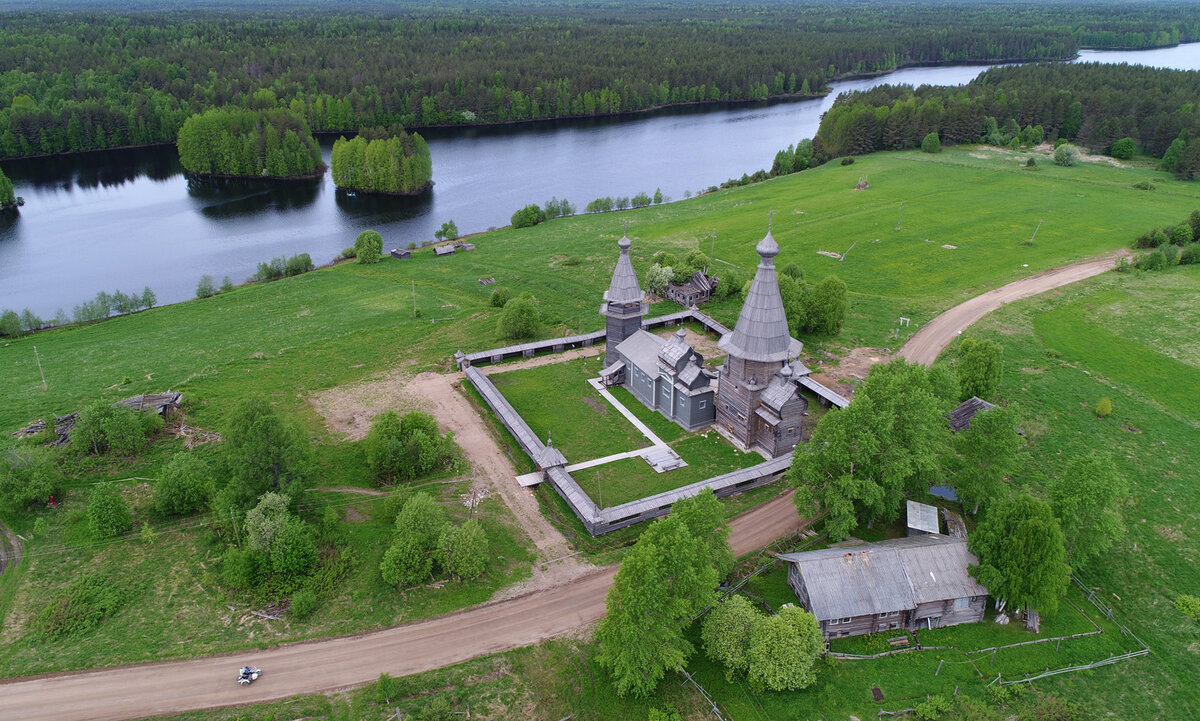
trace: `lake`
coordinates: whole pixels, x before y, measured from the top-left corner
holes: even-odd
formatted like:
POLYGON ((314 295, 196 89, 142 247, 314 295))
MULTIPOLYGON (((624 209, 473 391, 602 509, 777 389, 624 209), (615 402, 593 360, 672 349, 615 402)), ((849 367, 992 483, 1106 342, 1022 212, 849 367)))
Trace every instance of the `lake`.
MULTIPOLYGON (((73 156, 4 162, 3 168, 27 203, 15 217, 0 217, 0 308, 26 308, 45 318, 93 297, 99 290, 137 291, 149 284, 162 304, 190 299, 202 274, 242 282, 254 273, 258 262, 307 251, 318 265, 328 263, 364 229, 381 231, 385 249, 430 241, 443 222, 453 219, 463 234, 506 225, 515 209, 555 197, 568 199, 581 211, 592 198, 662 192, 672 200, 771 165, 776 151, 816 133, 820 118, 839 93, 889 83, 952 85, 968 82, 986 68, 978 65, 912 68, 873 78, 834 83, 832 94, 820 99, 707 109, 673 109, 647 116, 543 123, 508 127, 432 130, 426 133, 434 162, 434 189, 419 199, 348 197, 335 191, 331 177, 305 183, 192 182, 183 175, 173 147, 97 152, 73 156)), ((1127 62, 1189 70, 1200 69, 1200 42, 1176 47, 1143 51, 1083 51, 1078 61, 1127 62)), ((322 141, 327 163, 332 139, 322 141)))

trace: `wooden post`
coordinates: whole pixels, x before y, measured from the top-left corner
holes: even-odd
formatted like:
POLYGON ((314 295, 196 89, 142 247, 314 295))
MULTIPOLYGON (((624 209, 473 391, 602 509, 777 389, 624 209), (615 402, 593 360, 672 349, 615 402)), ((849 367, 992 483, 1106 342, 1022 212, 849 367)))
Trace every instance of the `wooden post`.
POLYGON ((938 676, 940 673, 940 669, 941 669, 944 662, 944 659, 940 659, 939 662, 938 668, 935 672, 935 676, 938 676))
POLYGON ((901 225, 903 209, 903 201, 901 201, 897 224, 896 229, 898 232, 901 228, 901 225))
POLYGON ((412 283, 412 290, 413 308, 413 312, 415 318, 417 309, 417 304, 415 294, 415 278, 411 281, 412 283))
POLYGON ((44 372, 40 363, 40 356, 35 345, 33 347, 35 354, 35 359, 37 363, 41 377, 43 385, 43 391, 47 390, 47 385, 45 377, 44 372))

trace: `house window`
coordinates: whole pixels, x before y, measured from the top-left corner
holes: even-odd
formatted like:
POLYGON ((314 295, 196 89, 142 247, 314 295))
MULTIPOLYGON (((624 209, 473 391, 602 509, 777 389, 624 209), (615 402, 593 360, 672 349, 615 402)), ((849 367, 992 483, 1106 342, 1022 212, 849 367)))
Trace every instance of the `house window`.
POLYGON ((702 400, 700 401, 699 402, 699 408, 702 409, 706 408, 707 402, 706 400, 702 400))
POLYGON ((966 597, 955 599, 954 604, 954 610, 955 612, 968 610, 970 599, 966 597))
POLYGON ((738 414, 737 412, 737 418, 738 416, 739 420, 744 421, 746 420, 746 416, 743 414, 739 412, 738 414))
POLYGON ((895 617, 899 615, 899 612, 897 611, 892 611, 891 613, 890 611, 890 616, 895 617))
POLYGON ((838 625, 839 621, 838 619, 832 619, 828 621, 828 626, 838 625))
POLYGON ((898 627, 898 622, 891 622, 889 625, 889 629, 894 629, 898 627))
POLYGON ((888 617, 888 612, 878 613, 878 618, 883 619, 888 617))
POLYGON ((669 387, 664 387, 662 390, 662 394, 663 398, 668 398, 670 394, 670 390, 669 387))
POLYGON ((852 619, 853 618, 843 618, 842 620, 841 618, 841 623, 846 624, 847 624, 851 623, 852 619))

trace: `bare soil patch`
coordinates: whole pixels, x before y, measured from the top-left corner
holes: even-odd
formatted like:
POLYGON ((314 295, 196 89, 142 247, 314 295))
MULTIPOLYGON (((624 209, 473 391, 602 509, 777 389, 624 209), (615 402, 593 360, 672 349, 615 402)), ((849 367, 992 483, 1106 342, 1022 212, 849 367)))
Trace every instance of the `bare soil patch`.
MULTIPOLYGON (((721 358, 727 355, 724 350, 718 347, 718 339, 712 338, 706 334, 697 333, 691 329, 685 328, 685 341, 707 360, 711 360, 715 358, 721 358)), ((661 337, 668 338, 679 331, 678 327, 671 328, 667 327, 654 332, 661 337)))
POLYGON ((890 356, 882 349, 867 347, 854 348, 839 361, 838 365, 822 366, 819 371, 812 374, 813 379, 834 390, 849 399, 853 398, 856 385, 864 380, 873 365, 889 360, 890 356))
POLYGON ((344 515, 346 521, 353 523, 359 523, 370 519, 370 515, 362 512, 353 506, 350 506, 346 508, 344 515))

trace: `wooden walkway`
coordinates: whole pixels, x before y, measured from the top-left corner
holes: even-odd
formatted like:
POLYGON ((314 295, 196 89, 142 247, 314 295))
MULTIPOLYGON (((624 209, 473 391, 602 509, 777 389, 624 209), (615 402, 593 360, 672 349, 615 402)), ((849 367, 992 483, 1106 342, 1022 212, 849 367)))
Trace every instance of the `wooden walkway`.
POLYGON ((815 380, 808 375, 800 377, 797 381, 798 384, 816 394, 822 401, 826 405, 832 405, 838 408, 844 408, 849 405, 849 400, 815 380))

